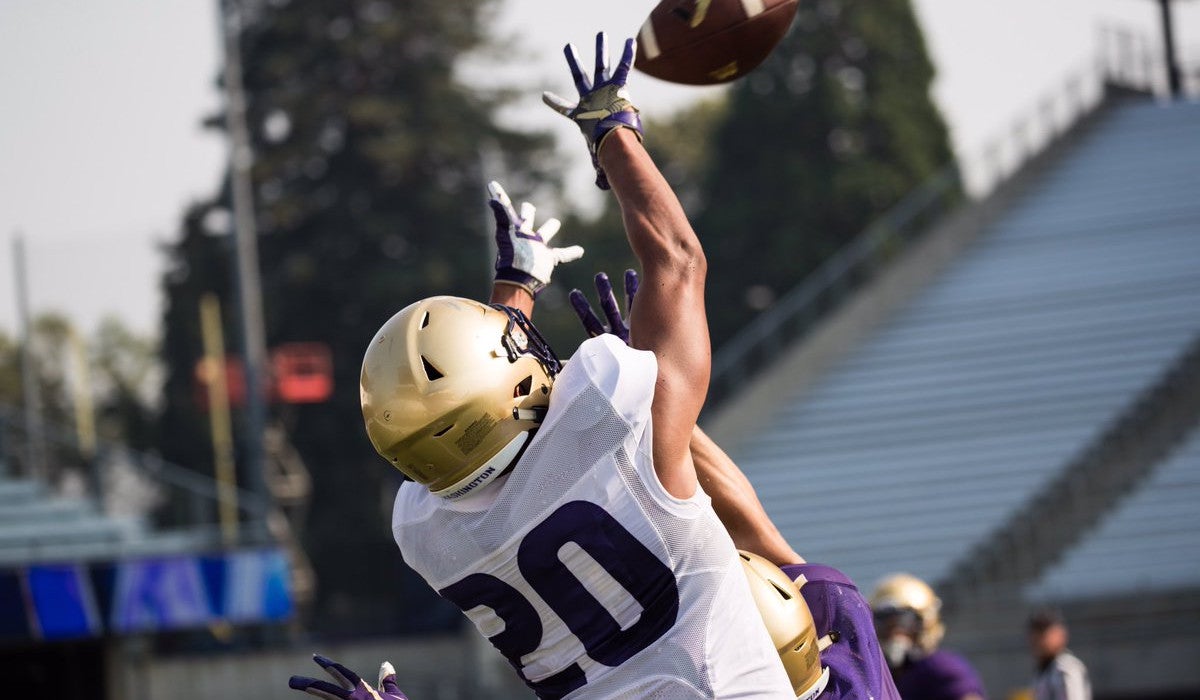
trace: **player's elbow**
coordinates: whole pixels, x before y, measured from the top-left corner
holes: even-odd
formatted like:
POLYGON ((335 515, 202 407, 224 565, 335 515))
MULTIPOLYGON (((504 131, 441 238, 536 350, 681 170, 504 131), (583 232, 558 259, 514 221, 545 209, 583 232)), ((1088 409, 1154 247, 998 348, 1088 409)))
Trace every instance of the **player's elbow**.
POLYGON ((655 268, 660 272, 682 280, 689 281, 702 284, 707 274, 707 260, 699 241, 694 239, 690 240, 680 240, 661 248, 647 260, 643 261, 646 268, 655 268))

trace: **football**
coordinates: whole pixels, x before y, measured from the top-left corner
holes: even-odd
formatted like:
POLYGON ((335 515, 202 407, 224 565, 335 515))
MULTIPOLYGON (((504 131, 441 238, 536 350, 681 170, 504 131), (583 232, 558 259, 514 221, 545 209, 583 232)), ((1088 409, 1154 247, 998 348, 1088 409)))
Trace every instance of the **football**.
POLYGON ((638 51, 634 67, 645 73, 669 82, 693 85, 709 85, 732 81, 752 70, 766 58, 786 33, 795 15, 798 0, 660 0, 638 32, 638 51))

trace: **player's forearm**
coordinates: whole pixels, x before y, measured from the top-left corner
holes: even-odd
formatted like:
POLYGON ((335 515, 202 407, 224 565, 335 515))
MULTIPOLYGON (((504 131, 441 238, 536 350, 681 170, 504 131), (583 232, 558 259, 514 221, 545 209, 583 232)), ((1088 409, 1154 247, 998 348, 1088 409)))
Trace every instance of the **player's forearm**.
POLYGON ((490 303, 500 304, 521 310, 527 316, 532 318, 534 298, 527 290, 519 286, 502 282, 495 282, 493 286, 490 303))
POLYGON ((733 540, 736 547, 762 556, 779 566, 804 563, 804 559, 791 548, 766 513, 752 485, 730 457, 697 426, 693 431, 690 447, 699 482, 711 499, 715 511, 733 540))
POLYGON ((667 273, 702 285, 707 267, 702 248, 677 198, 651 159, 634 132, 628 129, 616 129, 605 142, 598 156, 621 208, 625 229, 634 253, 643 267, 643 275, 649 277, 656 271, 667 273))

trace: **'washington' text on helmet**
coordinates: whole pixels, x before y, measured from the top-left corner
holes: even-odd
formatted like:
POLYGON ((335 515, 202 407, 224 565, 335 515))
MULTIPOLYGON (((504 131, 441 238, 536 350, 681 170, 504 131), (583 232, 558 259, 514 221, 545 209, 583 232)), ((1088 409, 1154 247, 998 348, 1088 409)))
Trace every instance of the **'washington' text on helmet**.
POLYGON ((502 473, 522 449, 544 414, 560 363, 521 311, 456 297, 438 296, 412 303, 389 319, 376 333, 364 357, 360 379, 360 400, 367 433, 375 449, 406 476, 442 498, 458 498, 473 492, 502 473))

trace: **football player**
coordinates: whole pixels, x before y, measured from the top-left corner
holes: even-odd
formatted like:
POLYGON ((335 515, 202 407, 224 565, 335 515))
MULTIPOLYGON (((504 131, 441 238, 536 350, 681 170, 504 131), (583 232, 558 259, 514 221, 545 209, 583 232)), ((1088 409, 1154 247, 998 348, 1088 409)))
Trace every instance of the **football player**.
POLYGON ((983 700, 986 696, 982 682, 972 666, 962 656, 938 647, 945 630, 940 618, 941 602, 929 585, 917 577, 904 573, 897 573, 886 577, 878 583, 870 598, 877 634, 897 686, 905 700, 983 700))
MULTIPOLYGON (((850 579, 832 567, 808 563, 788 545, 765 511, 753 487, 731 458, 697 426, 693 430, 690 448, 700 484, 712 500, 714 508, 741 552, 758 610, 774 642, 798 698, 894 700, 900 697, 875 637, 871 608, 850 579)), ((639 285, 637 273, 629 269, 625 274, 625 316, 621 313, 608 276, 601 271, 595 278, 599 304, 608 324, 601 322, 580 290, 572 290, 568 296, 589 337, 609 333, 620 338, 629 338, 629 320, 639 285)))
POLYGON ((441 595, 460 607, 540 697, 792 698, 792 687, 757 613, 740 557, 698 482, 691 446, 693 429, 706 392, 711 362, 704 304, 705 257, 677 199, 641 144, 641 121, 625 87, 636 49, 629 39, 617 69, 610 73, 604 34, 599 34, 593 76, 585 74, 573 45, 565 53, 579 96, 577 104, 547 93, 544 101, 582 129, 601 189, 611 189, 620 206, 628 240, 643 269, 644 286, 630 330, 630 346, 609 335, 586 340, 564 368, 530 321, 537 291, 548 282, 554 266, 581 253, 546 246, 556 226, 534 230, 532 205, 515 211, 499 186, 491 186, 498 250, 492 306, 453 297, 433 297, 408 306, 382 325, 365 354, 361 378, 362 409, 369 437, 379 453, 410 479, 397 491, 393 532, 406 562, 441 595))

